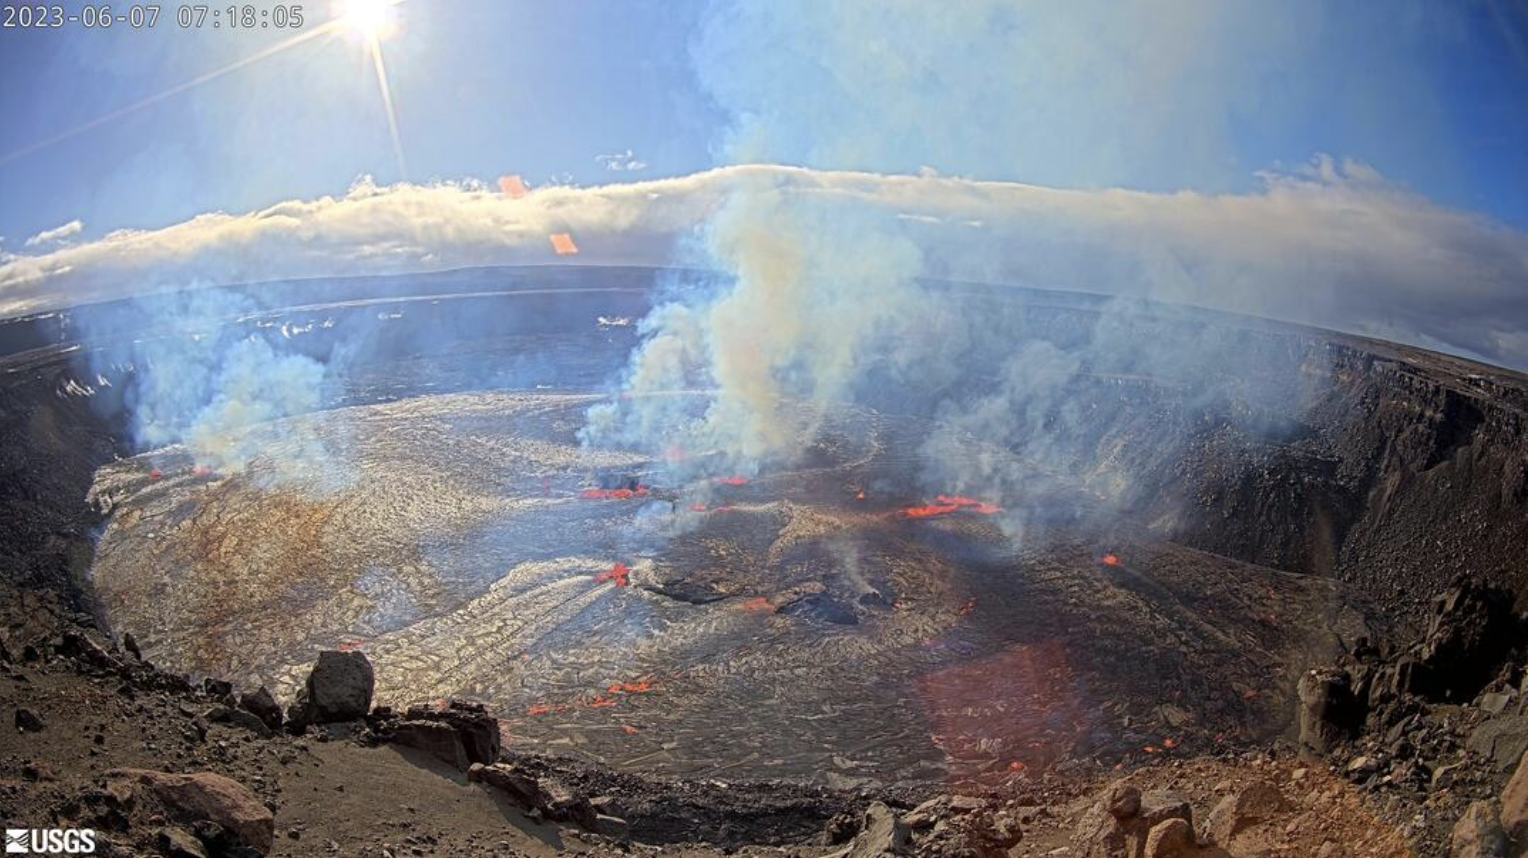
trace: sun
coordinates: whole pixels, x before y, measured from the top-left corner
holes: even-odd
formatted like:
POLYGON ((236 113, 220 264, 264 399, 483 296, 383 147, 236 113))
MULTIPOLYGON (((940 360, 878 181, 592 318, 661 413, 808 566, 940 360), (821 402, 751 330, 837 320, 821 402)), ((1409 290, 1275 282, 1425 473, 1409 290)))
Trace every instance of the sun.
POLYGON ((347 28, 370 43, 388 36, 395 30, 397 22, 394 8, 400 0, 344 0, 340 17, 347 28))

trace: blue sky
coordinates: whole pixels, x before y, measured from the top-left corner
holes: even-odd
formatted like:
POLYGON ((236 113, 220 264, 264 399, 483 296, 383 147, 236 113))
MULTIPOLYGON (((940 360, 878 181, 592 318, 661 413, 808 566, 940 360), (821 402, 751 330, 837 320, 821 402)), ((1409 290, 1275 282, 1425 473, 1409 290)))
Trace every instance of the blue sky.
MULTIPOLYGON (((1440 204, 1483 213, 1524 231, 1527 181, 1526 4, 1510 3, 1297 2, 1277 4, 1149 5, 1148 19, 1136 21, 1116 5, 1059 7, 994 24, 994 45, 933 62, 954 76, 932 84, 962 88, 969 77, 1004 90, 928 118, 932 124, 986 126, 986 103, 1017 122, 997 126, 995 151, 969 146, 975 136, 934 136, 866 149, 816 146, 815 124, 860 115, 870 134, 898 135, 909 118, 890 111, 882 128, 883 95, 818 54, 899 38, 910 24, 883 3, 860 15, 837 13, 811 34, 738 15, 726 4, 592 0, 540 3, 493 0, 412 0, 398 7, 399 30, 383 43, 411 180, 480 178, 516 171, 535 184, 560 180, 586 184, 684 174, 724 161, 759 158, 816 166, 906 172, 929 165, 947 173, 1064 187, 1243 192, 1257 185, 1257 171, 1294 168, 1320 152, 1357 160, 1440 204), (759 148, 728 144, 752 115, 787 116, 759 148), (643 170, 611 171, 597 157, 631 150, 643 170)), ((13 253, 29 235, 80 218, 84 240, 124 227, 155 228, 210 211, 242 212, 288 199, 342 193, 362 173, 388 183, 400 178, 367 52, 355 39, 322 37, 67 140, 0 162, 0 233, 13 253)), ((154 31, 0 30, 0 158, 259 50, 283 35, 179 30, 170 5, 154 31)), ((310 27, 334 14, 330 3, 307 3, 310 27)))

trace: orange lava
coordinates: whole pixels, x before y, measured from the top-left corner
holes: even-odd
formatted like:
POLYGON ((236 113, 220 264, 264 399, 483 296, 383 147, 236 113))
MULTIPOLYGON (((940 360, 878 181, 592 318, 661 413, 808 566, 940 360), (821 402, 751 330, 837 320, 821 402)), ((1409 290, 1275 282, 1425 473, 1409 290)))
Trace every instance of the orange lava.
POLYGON ((693 503, 689 505, 689 510, 697 512, 705 512, 708 508, 706 504, 702 503, 693 503))
POLYGON ((629 575, 631 571, 625 564, 618 562, 609 570, 598 573, 594 576, 594 580, 598 583, 610 581, 619 587, 625 587, 629 585, 629 575))
POLYGON ((612 489, 590 488, 582 490, 581 497, 587 499, 627 499, 645 496, 649 493, 648 487, 640 484, 634 489, 624 488, 612 489))
POLYGON ((622 682, 614 683, 607 688, 608 693, 614 694, 621 693, 629 694, 636 693, 645 693, 651 691, 654 687, 652 682, 643 679, 631 682, 622 682))
POLYGON ((736 486, 747 484, 747 479, 742 476, 730 476, 726 477, 715 478, 717 483, 736 486))
POLYGON ((620 725, 624 732, 630 735, 634 735, 639 732, 637 728, 631 725, 627 724, 620 725))
POLYGON ((584 704, 590 707, 597 708, 611 707, 617 705, 617 699, 597 694, 584 704))
POLYGON ((1116 555, 1111 553, 1107 553, 1101 558, 1101 562, 1105 565, 1110 566, 1118 566, 1121 562, 1120 558, 1116 555))
POLYGON ((208 465, 198 464, 193 467, 191 472, 194 476, 201 477, 205 477, 212 474, 212 470, 208 465))
POLYGON ((900 513, 907 518, 928 518, 946 515, 962 510, 984 515, 991 515, 1003 511, 1000 506, 961 495, 938 494, 935 503, 905 508, 900 513))
POLYGON ((159 469, 155 468, 150 470, 149 475, 150 479, 157 480, 163 476, 162 472, 159 469))
POLYGON ((578 248, 569 233, 554 233, 549 236, 550 242, 556 254, 561 256, 574 255, 578 253, 578 248))
POLYGON ((554 712, 561 711, 566 707, 560 705, 548 704, 535 704, 527 708, 526 713, 529 716, 537 716, 554 712))
POLYGON ((856 494, 856 500, 865 500, 865 490, 858 490, 856 494))
POLYGON ((763 596, 757 596, 746 600, 738 604, 738 609, 749 612, 772 612, 774 609, 770 602, 763 596))
POLYGON ((528 189, 520 176, 513 173, 499 177, 498 182, 499 188, 503 194, 514 199, 522 198, 528 193, 528 189))

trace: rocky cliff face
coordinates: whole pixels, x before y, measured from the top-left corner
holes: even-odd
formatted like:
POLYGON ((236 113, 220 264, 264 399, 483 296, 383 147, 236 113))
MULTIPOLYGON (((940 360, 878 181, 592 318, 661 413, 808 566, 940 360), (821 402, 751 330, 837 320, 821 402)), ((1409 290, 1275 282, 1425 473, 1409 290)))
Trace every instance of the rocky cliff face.
POLYGON ((1415 625, 1429 607, 1430 599, 1460 573, 1481 577, 1513 592, 1521 610, 1526 604, 1526 392, 1523 378, 1438 355, 1416 352, 1401 354, 1379 343, 1380 354, 1349 344, 1311 344, 1303 368, 1311 383, 1305 404, 1295 410, 1287 443, 1273 443, 1226 423, 1193 439, 1154 489, 1173 539, 1199 548, 1285 570, 1338 577, 1396 618, 1415 625))

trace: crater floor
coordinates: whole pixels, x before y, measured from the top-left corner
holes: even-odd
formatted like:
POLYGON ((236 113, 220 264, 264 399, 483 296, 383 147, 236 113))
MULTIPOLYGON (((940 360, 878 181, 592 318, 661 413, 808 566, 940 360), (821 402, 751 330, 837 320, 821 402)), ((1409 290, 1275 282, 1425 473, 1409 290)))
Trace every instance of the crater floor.
MULTIPOLYGON (((376 664, 379 702, 397 704, 452 695, 484 699, 501 714, 509 742, 596 758, 618 767, 682 775, 810 779, 833 784, 972 781, 1058 766, 1079 758, 1130 762, 1174 747, 1205 750, 1269 738, 1286 727, 1298 668, 1327 658, 1337 639, 1360 629, 1334 581, 1273 571, 1161 541, 1130 520, 1091 526, 1089 516, 1018 522, 1002 497, 944 500, 914 486, 912 453, 929 428, 915 419, 850 408, 821 418, 800 464, 757 474, 712 473, 698 460, 681 481, 674 467, 623 452, 582 450, 575 436, 594 397, 583 393, 505 391, 437 394, 339 408, 262 426, 259 458, 240 475, 205 473, 174 447, 100 468, 91 495, 111 511, 92 570, 96 594, 114 633, 133 632, 148 658, 169 668, 270 685, 287 697, 318 648, 362 648, 376 664)), ((1089 507, 1091 495, 1060 488, 1071 504, 1089 507)))

